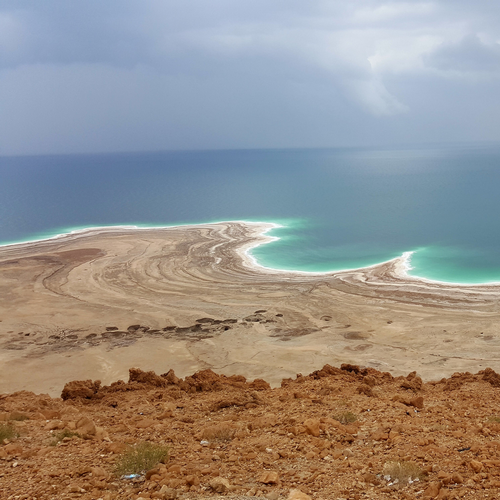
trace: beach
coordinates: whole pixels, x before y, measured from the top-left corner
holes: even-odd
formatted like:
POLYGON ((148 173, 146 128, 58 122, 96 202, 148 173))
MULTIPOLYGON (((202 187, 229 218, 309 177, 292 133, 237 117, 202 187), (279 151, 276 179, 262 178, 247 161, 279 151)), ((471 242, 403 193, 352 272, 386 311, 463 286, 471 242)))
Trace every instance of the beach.
POLYGON ((68 380, 100 379, 104 384, 126 377, 131 366, 163 373, 172 368, 182 378, 206 367, 224 375, 240 374, 250 378, 263 378, 276 386, 284 378, 319 369, 325 364, 355 363, 397 375, 416 370, 425 380, 436 380, 455 372, 476 371, 489 367, 500 371, 500 336, 497 331, 500 291, 499 285, 457 285, 428 281, 406 275, 407 255, 369 268, 331 273, 310 273, 276 270, 259 266, 250 253, 253 247, 273 240, 266 234, 274 224, 233 221, 209 224, 148 229, 128 227, 93 228, 49 239, 0 247, 0 393, 24 390, 57 395, 68 380))

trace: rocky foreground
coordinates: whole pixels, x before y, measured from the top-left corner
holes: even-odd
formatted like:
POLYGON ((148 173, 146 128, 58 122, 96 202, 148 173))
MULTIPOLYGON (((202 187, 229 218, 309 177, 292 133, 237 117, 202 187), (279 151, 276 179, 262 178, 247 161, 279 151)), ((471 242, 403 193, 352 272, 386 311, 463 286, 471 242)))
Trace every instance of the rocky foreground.
POLYGON ((189 499, 224 495, 229 498, 264 497, 270 499, 411 499, 434 498, 499 499, 500 481, 500 376, 489 368, 476 374, 458 373, 448 379, 425 383, 413 372, 404 378, 347 364, 338 369, 327 365, 321 371, 283 381, 280 388, 271 389, 264 380, 247 381, 241 376, 225 377, 206 369, 182 380, 171 371, 163 375, 131 369, 129 382, 119 381, 103 388, 99 382, 81 381, 67 383, 59 399, 27 392, 0 395, 0 432, 11 431, 0 447, 0 499, 189 499), (116 472, 116 465, 130 447, 145 441, 169 446, 169 457, 149 471, 128 478, 116 472))

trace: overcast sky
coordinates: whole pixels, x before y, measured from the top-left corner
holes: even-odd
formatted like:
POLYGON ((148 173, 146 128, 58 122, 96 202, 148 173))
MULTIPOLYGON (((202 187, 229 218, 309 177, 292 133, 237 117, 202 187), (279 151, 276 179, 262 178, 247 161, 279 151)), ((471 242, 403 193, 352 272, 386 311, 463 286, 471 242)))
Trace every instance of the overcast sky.
POLYGON ((370 146, 429 142, 498 141, 500 137, 500 2, 492 0, 383 1, 373 0, 16 0, 0 0, 0 155, 25 154, 182 149, 370 146))

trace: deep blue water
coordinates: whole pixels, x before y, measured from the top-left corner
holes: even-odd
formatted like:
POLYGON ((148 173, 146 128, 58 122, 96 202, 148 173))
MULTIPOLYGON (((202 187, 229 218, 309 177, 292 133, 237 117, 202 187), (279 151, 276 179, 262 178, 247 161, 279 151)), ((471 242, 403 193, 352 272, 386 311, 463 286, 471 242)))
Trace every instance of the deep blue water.
POLYGON ((166 225, 233 220, 275 221, 286 226, 271 233, 282 238, 277 242, 260 247, 253 252, 261 264, 287 269, 322 271, 360 267, 384 261, 413 250, 411 274, 444 281, 471 283, 500 281, 500 145, 408 149, 262 150, 175 152, 22 157, 0 157, 0 244, 51 236, 77 228, 112 225, 166 225))

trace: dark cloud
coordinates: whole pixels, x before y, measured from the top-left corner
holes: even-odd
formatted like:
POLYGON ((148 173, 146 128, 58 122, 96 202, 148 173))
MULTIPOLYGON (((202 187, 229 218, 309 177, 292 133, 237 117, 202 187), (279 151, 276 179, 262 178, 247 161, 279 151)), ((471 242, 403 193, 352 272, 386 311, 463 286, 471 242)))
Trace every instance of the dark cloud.
POLYGON ((455 43, 445 43, 424 59, 428 65, 443 71, 454 71, 472 73, 498 73, 500 69, 500 45, 497 41, 487 44, 482 42, 478 36, 474 34, 469 34, 459 41, 455 43))
POLYGON ((0 11, 0 154, 153 149, 370 145, 404 142, 477 139, 499 140, 500 124, 492 112, 499 69, 498 25, 500 5, 489 1, 398 1, 282 0, 270 1, 198 0, 87 0, 81 3, 58 0, 3 0, 0 11))

